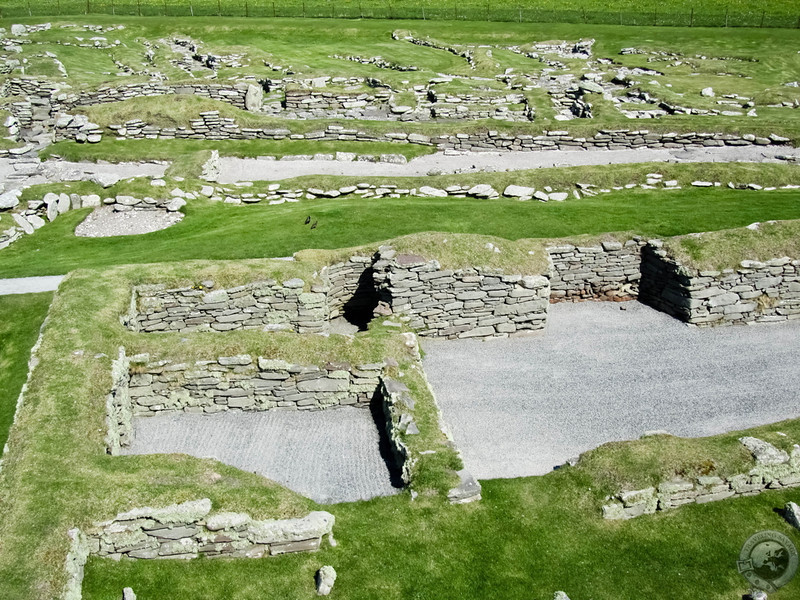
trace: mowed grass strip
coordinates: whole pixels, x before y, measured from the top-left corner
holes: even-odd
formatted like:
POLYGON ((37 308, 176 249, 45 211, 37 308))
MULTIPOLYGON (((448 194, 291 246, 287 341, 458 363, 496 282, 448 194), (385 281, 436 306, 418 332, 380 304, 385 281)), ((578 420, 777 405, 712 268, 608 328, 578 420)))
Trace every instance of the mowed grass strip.
POLYGON ((42 323, 47 313, 53 294, 49 293, 0 296, 0 450, 5 444, 9 429, 13 421, 17 401, 21 388, 27 377, 28 365, 31 349, 35 343, 42 323))
POLYGON ((235 259, 288 256, 300 250, 350 248, 419 232, 468 233, 488 235, 513 240, 532 238, 559 238, 619 231, 634 231, 650 237, 664 237, 745 226, 756 221, 800 219, 800 193, 793 190, 762 192, 722 189, 687 188, 675 191, 625 191, 592 198, 545 203, 504 199, 490 200, 406 197, 369 200, 354 198, 303 201, 284 205, 231 206, 196 200, 185 207, 186 219, 167 230, 139 236, 103 238, 77 238, 72 232, 88 213, 88 209, 70 212, 0 253, 0 277, 63 274, 77 268, 196 259, 235 259), (314 230, 305 224, 307 216, 318 223, 314 230))

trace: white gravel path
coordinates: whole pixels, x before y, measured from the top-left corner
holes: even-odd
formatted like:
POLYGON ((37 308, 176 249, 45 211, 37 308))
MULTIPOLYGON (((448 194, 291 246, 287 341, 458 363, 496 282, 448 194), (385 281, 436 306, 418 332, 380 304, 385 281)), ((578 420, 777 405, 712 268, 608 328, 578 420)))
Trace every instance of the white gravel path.
POLYGON ((168 212, 164 210, 132 211, 116 212, 110 207, 106 206, 97 208, 84 219, 75 229, 75 235, 79 237, 108 237, 145 234, 165 229, 181 221, 184 213, 178 212, 168 212))
POLYGON ((211 457, 244 470, 261 474, 320 503, 349 502, 394 494, 400 491, 392 485, 389 471, 379 451, 380 438, 376 425, 369 410, 346 407, 321 411, 224 412, 212 415, 178 413, 134 419, 135 437, 125 454, 183 453, 199 457, 211 457))
POLYGON ((0 295, 25 294, 52 291, 56 290, 65 276, 60 275, 58 276, 47 276, 20 278, 0 279, 0 295))
POLYGON ((800 387, 800 321, 769 325, 693 328, 636 302, 619 303, 588 302, 553 304, 546 332, 529 337, 482 341, 424 341, 424 365, 445 417, 463 454, 466 468, 478 479, 504 478, 545 474, 572 457, 609 441, 637 439, 646 431, 665 430, 679 436, 700 437, 800 417, 798 394, 800 387))
POLYGON ((433 172, 444 174, 525 170, 543 168, 650 162, 777 162, 776 155, 800 156, 800 149, 783 147, 744 146, 740 147, 714 147, 683 150, 654 149, 618 150, 548 151, 528 152, 523 151, 452 154, 438 153, 415 158, 405 164, 311 160, 279 160, 247 159, 226 157, 220 160, 220 184, 226 184, 244 181, 275 181, 308 175, 375 176, 398 177, 423 176, 433 172))
POLYGON ((88 180, 95 174, 109 174, 121 179, 136 177, 163 177, 165 172, 169 165, 165 163, 142 162, 138 163, 111 163, 73 162, 56 160, 40 161, 33 159, 14 159, 0 158, 0 180, 8 190, 30 185, 64 181, 88 180))

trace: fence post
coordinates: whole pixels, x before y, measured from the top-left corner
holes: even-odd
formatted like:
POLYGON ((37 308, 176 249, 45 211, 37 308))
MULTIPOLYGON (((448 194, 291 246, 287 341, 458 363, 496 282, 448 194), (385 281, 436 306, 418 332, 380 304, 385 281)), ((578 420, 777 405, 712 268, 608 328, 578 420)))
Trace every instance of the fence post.
POLYGON ((490 21, 490 7, 489 0, 487 0, 486 5, 486 18, 487 22, 490 21))
POLYGON ((727 8, 726 7, 725 20, 725 26, 727 29, 728 25, 729 9, 727 8))
POLYGON ((189 7, 190 5, 190 14, 193 18, 194 15, 193 10, 193 6, 190 2, 189 7))
POLYGON ((335 2, 331 1, 333 2, 331 4, 332 8, 331 18, 335 18, 335 2))
POLYGON ((425 13, 425 8, 426 7, 422 6, 422 19, 425 20, 426 20, 425 13))
POLYGON ((654 8, 654 15, 653 26, 656 26, 657 24, 657 8, 654 8))
POLYGON ((31 6, 30 4, 30 0, 27 1, 27 6, 29 14, 29 16, 32 16, 31 6))
POLYGON ((359 18, 362 19, 363 19, 363 12, 362 7, 361 0, 359 0, 358 4, 359 10, 359 18))
POLYGON ((762 16, 760 26, 762 28, 764 27, 765 13, 765 11, 762 11, 762 16))
POLYGON ((393 6, 391 0, 389 3, 389 19, 393 19, 393 6))
POLYGON ((90 0, 87 0, 86 5, 86 14, 88 15, 91 9, 90 2, 90 0))
MULTIPOLYGON (((115 15, 115 9, 114 0, 111 0, 112 15, 115 15)), ((763 22, 762 25, 763 27, 763 22)))
POLYGON ((245 16, 248 17, 249 17, 249 4, 248 0, 245 0, 245 16))
POLYGON ((619 25, 622 25, 623 23, 622 12, 620 9, 619 16, 619 25))
POLYGON ((60 0, 57 0, 57 11, 58 15, 61 15, 60 2, 60 0))
POLYGON ((305 0, 303 0, 302 5, 302 15, 304 19, 306 15, 305 4, 305 0))
POLYGON ((141 0, 137 0, 137 6, 138 16, 141 16, 141 0))
MULTIPOLYGON (((458 0, 454 0, 454 20, 458 20, 458 0)), ((800 17, 798 20, 798 27, 800 27, 800 17)))
POLYGON ((167 16, 167 4, 166 0, 164 0, 163 4, 164 6, 164 16, 167 16))
POLYGON ((276 17, 276 8, 275 1, 273 0, 272 4, 273 12, 273 18, 276 17))
POLYGON ((521 23, 522 21, 522 11, 521 7, 518 8, 519 14, 519 18, 518 22, 521 23))
POLYGON ((220 0, 217 0, 218 8, 218 16, 221 16, 221 4, 220 0))
POLYGON ((693 27, 694 15, 694 9, 692 6, 691 10, 690 19, 690 27, 693 27))

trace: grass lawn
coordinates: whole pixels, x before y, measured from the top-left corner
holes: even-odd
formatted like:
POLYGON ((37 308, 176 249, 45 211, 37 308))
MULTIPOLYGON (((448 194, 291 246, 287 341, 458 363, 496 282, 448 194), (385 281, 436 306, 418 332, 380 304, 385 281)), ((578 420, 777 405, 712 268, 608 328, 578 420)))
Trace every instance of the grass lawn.
POLYGON ((757 221, 800 219, 800 194, 796 191, 753 192, 739 190, 686 188, 678 191, 651 193, 643 191, 629 191, 558 203, 522 202, 504 199, 492 200, 429 198, 304 200, 296 204, 233 206, 196 201, 184 208, 188 214, 182 222, 164 231, 140 236, 105 238, 78 238, 73 235, 74 227, 87 215, 88 209, 67 213, 52 223, 3 250, 0 259, 0 277, 63 274, 77 268, 192 259, 235 259, 286 256, 308 248, 332 249, 359 246, 409 234, 429 231, 484 234, 512 240, 527 238, 557 238, 620 231, 635 231, 655 238, 744 226, 757 221), (308 215, 319 223, 313 231, 304 224, 308 215))
POLYGON ((53 295, 51 293, 0 296, 0 449, 4 446, 13 419, 20 390, 26 379, 31 349, 37 339, 40 327, 45 317, 53 295))

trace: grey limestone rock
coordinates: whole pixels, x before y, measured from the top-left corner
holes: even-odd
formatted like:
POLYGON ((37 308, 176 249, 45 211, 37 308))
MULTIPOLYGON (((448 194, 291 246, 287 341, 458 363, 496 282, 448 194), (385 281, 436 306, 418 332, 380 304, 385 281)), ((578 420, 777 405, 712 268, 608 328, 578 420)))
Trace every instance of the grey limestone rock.
POLYGON ((137 600, 136 594, 134 593, 133 589, 129 587, 125 587, 123 590, 122 600, 137 600))
POLYGON ((316 581, 316 589, 317 595, 324 596, 329 595, 334 585, 337 575, 337 574, 333 566, 327 565, 320 568, 317 572, 315 577, 316 581))
POLYGON ((784 516, 787 522, 794 527, 800 531, 800 507, 795 502, 791 502, 786 503, 784 510, 784 516))
POLYGON ((751 452, 755 459, 757 464, 762 465, 776 465, 788 462, 789 456, 786 452, 777 448, 771 444, 755 437, 746 436, 738 439, 751 452))
POLYGON ((452 504, 462 504, 480 500, 481 498, 481 486, 479 482, 473 478, 471 474, 463 468, 456 473, 460 479, 460 484, 448 492, 448 498, 452 504))
POLYGON ((263 89, 260 87, 253 84, 249 84, 245 96, 245 109, 251 112, 260 112, 263 100, 263 89))

